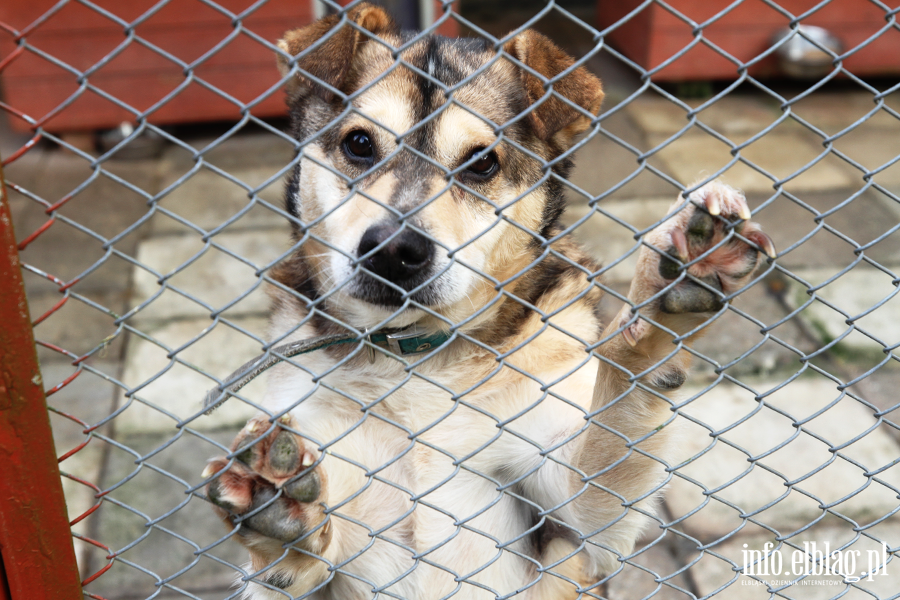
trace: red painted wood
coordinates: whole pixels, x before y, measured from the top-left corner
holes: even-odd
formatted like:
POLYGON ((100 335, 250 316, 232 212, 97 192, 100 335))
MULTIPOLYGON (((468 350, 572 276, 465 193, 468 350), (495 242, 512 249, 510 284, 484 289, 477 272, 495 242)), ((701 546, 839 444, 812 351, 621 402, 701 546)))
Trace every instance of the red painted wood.
MULTIPOLYGON (((38 52, 25 50, 11 60, 2 73, 6 103, 36 119, 51 118, 42 123, 50 132, 110 128, 123 121, 134 121, 134 114, 93 93, 84 93, 71 105, 52 116, 53 111, 79 90, 78 76, 40 56, 38 52)), ((129 39, 123 27, 80 3, 68 3, 25 37, 30 46, 60 59, 79 71, 90 69, 129 39)), ((186 81, 183 66, 133 40, 105 64, 89 75, 88 82, 142 112, 151 107, 186 81)), ((212 50, 235 31, 231 18, 195 0, 174 0, 134 28, 134 34, 186 63, 191 63, 212 50)), ((243 103, 249 103, 280 82, 273 50, 242 32, 192 70, 194 75, 243 103)), ((240 119, 240 107, 195 83, 150 117, 150 122, 157 124, 240 119)), ((301 0, 270 0, 240 22, 244 27, 273 45, 287 29, 304 25, 312 21, 311 3, 301 0)), ((22 31, 54 4, 56 0, 32 0, 28 2, 0 3, 0 21, 22 31)), ((155 4, 155 0, 105 0, 98 4, 131 22, 155 4)), ((278 90, 254 108, 252 114, 263 117, 286 115, 283 93, 278 90)), ((0 29, 0 63, 16 50, 14 35, 0 29)), ((253 0, 223 0, 220 4, 236 13, 253 5, 253 0)), ((30 129, 26 121, 12 118, 13 128, 22 131, 30 129)))
POLYGON ((0 545, 10 595, 12 600, 79 600, 82 595, 66 508, 38 363, 5 188, 0 169, 0 545))
MULTIPOLYGON (((459 34, 459 23, 454 18, 450 17, 437 28, 436 33, 448 37, 457 37, 459 34)), ((442 3, 438 0, 434 0, 434 18, 436 22, 444 13, 442 10, 442 3)), ((453 7, 455 13, 458 9, 458 5, 453 7)))
MULTIPOLYGON (((634 18, 610 33, 607 39, 627 56, 646 69, 655 68, 688 46, 694 39, 692 25, 659 5, 653 4, 644 9, 634 18)), ((702 36, 742 62, 750 61, 770 47, 773 35, 780 29, 787 27, 790 19, 758 0, 746 0, 733 10, 704 27, 702 36)), ((825 27, 840 39, 846 50, 856 47, 878 32, 886 24, 884 11, 871 3, 854 0, 834 0, 802 20, 803 24, 825 27)), ((736 64, 702 43, 653 76, 657 80, 735 79, 738 75, 736 64)), ((900 32, 891 28, 845 61, 844 67, 855 74, 863 76, 900 74, 900 32)), ((672 0, 669 4, 689 19, 702 23, 714 17, 731 4, 730 0, 672 0)), ((601 27, 608 27, 625 17, 629 11, 640 5, 639 0, 623 0, 619 2, 599 2, 598 19, 601 27)), ((795 15, 803 14, 818 4, 818 0, 780 0, 779 6, 795 15)), ((775 58, 770 58, 752 67, 749 73, 755 76, 777 75, 779 71, 775 58)), ((889 0, 888 6, 900 6, 900 0, 889 0)))
MULTIPOLYGON (((119 53, 89 75, 88 83, 141 112, 150 108, 187 81, 182 65, 133 40, 122 49, 118 48, 128 39, 123 27, 89 7, 73 2, 65 5, 27 35, 28 45, 59 59, 78 71, 88 71, 113 52, 119 53)), ((135 121, 135 114, 91 91, 81 91, 78 76, 27 49, 11 60, 2 73, 6 102, 34 119, 51 132, 112 128, 123 121, 135 121), (75 94, 79 96, 61 111, 57 109, 75 94)), ((174 0, 133 28, 136 35, 189 65, 206 54, 235 31, 230 17, 195 0, 174 0)), ((252 102, 281 81, 272 50, 243 32, 194 68, 192 74, 242 103, 252 102)), ((240 106, 194 82, 148 117, 156 125, 201 121, 241 119, 240 106)), ((313 17, 310 1, 270 0, 241 21, 245 28, 274 44, 287 29, 310 23, 313 17)), ((21 32, 53 6, 56 0, 33 0, 29 2, 0 3, 0 21, 21 32)), ((97 4, 131 23, 156 4, 156 0, 103 0, 97 4)), ((287 115, 282 91, 276 90, 252 109, 252 113, 263 118, 287 115)), ((14 35, 0 31, 0 62, 16 50, 14 35)), ((237 14, 253 4, 254 0, 222 0, 219 4, 237 14)), ((450 18, 439 27, 438 32, 448 36, 458 35, 458 23, 450 18)), ((26 120, 12 118, 12 128, 21 131, 31 130, 26 120)), ((440 2, 435 2, 435 17, 440 15, 440 2)))

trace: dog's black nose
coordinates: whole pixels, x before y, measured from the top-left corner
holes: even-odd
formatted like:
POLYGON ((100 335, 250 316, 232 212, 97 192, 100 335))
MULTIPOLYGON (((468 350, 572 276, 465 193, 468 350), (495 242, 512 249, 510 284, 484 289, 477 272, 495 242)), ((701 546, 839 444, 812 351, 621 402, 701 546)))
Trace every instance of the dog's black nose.
POLYGON ((424 236, 408 228, 401 230, 397 224, 381 224, 370 227, 364 234, 357 249, 357 257, 362 259, 362 266, 371 272, 393 283, 402 284, 424 271, 431 262, 434 252, 434 243, 424 236), (365 256, 380 246, 379 250, 370 256, 365 256))

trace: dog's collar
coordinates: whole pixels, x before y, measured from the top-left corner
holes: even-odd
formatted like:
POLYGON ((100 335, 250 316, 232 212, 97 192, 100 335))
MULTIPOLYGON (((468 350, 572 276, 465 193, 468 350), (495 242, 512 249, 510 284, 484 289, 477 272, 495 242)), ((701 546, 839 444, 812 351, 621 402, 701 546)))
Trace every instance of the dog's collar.
POLYGON ((370 362, 374 362, 375 352, 373 345, 384 346, 397 356, 417 354, 436 348, 446 343, 451 337, 449 333, 441 332, 430 334, 414 325, 407 328, 390 332, 366 333, 361 338, 351 334, 333 334, 294 342, 276 347, 242 365, 226 379, 224 383, 210 390, 204 400, 204 408, 208 414, 228 398, 229 393, 234 394, 268 369, 286 359, 332 346, 345 343, 368 341, 367 349, 370 362))

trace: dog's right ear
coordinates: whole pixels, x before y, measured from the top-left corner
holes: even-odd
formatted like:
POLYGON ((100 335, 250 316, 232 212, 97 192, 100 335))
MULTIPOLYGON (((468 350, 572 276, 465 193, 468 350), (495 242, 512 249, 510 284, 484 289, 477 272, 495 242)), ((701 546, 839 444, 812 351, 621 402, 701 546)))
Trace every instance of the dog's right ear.
POLYGON ((354 56, 361 45, 369 41, 370 37, 360 28, 380 37, 398 30, 397 26, 382 8, 366 3, 361 3, 346 13, 347 20, 355 24, 358 28, 347 22, 342 23, 342 15, 338 14, 327 16, 307 26, 287 32, 277 45, 284 52, 277 55, 278 67, 284 77, 290 72, 295 61, 299 71, 296 75, 300 84, 308 88, 328 102, 334 98, 334 90, 344 91, 342 87, 350 70, 354 56), (316 48, 298 59, 294 57, 321 41, 316 48))
POLYGON ((600 80, 582 66, 572 69, 576 61, 544 35, 529 29, 517 35, 503 46, 505 53, 528 68, 520 70, 527 101, 534 106, 529 109, 527 117, 538 137, 544 140, 557 139, 563 148, 569 147, 574 137, 583 132, 590 126, 591 120, 587 115, 598 115, 604 95, 600 80), (553 86, 554 95, 537 104, 547 93, 546 87, 543 80, 556 80, 553 86), (561 96, 582 110, 577 110, 556 96, 561 96), (567 75, 559 79, 560 74, 568 71, 567 75), (541 78, 534 75, 529 70, 539 74, 541 78))

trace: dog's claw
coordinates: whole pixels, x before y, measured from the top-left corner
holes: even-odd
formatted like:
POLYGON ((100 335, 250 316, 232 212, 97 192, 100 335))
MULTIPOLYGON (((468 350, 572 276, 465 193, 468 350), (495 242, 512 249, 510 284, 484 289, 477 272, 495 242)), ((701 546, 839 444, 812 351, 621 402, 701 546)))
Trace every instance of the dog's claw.
POLYGON ((673 229, 671 236, 672 245, 674 248, 678 259, 683 261, 685 257, 689 256, 688 244, 687 239, 684 233, 681 229, 673 229))
POLYGON ((622 332, 622 336, 630 346, 635 347, 639 341, 635 338, 630 326, 625 328, 622 332))
POLYGON ((773 259, 777 258, 777 252, 773 240, 765 233, 761 231, 756 231, 746 235, 747 238, 761 248, 768 257, 773 259))
POLYGON ((718 198, 716 194, 707 194, 705 198, 705 202, 706 208, 709 214, 713 216, 717 216, 721 214, 721 205, 718 198))

